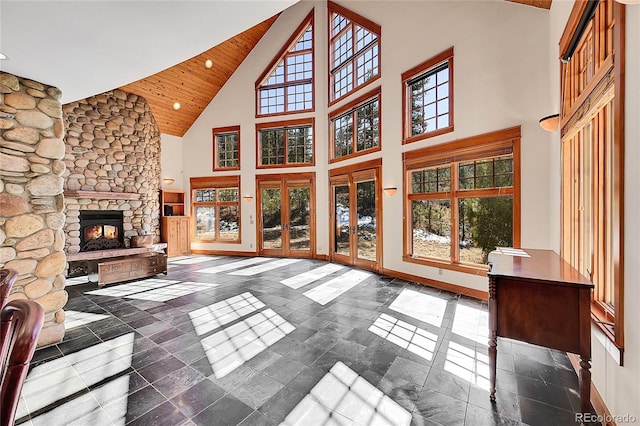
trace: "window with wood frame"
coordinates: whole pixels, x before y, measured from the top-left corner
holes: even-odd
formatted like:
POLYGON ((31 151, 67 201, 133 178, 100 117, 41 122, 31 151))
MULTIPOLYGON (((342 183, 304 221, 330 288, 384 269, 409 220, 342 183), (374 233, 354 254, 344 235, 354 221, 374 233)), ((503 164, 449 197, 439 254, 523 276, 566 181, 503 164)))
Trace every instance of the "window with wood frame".
POLYGON ((232 170, 240 170, 240 126, 231 126, 229 127, 214 128, 212 132, 213 134, 213 150, 214 156, 213 167, 213 171, 232 170))
POLYGON ((341 160, 381 150, 381 91, 379 86, 377 89, 332 112, 329 117, 330 125, 330 138, 331 142, 330 161, 341 160))
POLYGON ((454 51, 452 47, 402 74, 403 96, 403 144, 454 131, 453 120, 453 55, 454 51))
POLYGON ((621 364, 624 344, 623 309, 624 292, 623 277, 623 257, 624 131, 624 7, 613 0, 603 0, 598 3, 576 1, 560 43, 561 54, 567 61, 561 64, 562 100, 561 115, 562 169, 561 199, 562 203, 561 252, 564 259, 594 283, 592 315, 596 323, 620 351, 621 364), (579 21, 582 16, 594 14, 592 18, 581 31, 579 21), (595 10, 588 10, 590 3, 595 10))
POLYGON ((330 104, 335 102, 358 89, 374 81, 380 77, 380 42, 381 26, 347 9, 329 1, 329 84, 330 104))
POLYGON ((314 103, 313 71, 314 67, 314 52, 313 9, 271 63, 256 82, 256 116, 262 116, 313 111, 314 103))
POLYGON ((443 268, 475 273, 486 268, 488 254, 497 247, 519 247, 520 240, 520 128, 517 127, 404 153, 403 158, 405 177, 405 260, 443 268))
POLYGON ((194 228, 192 234, 194 236, 193 241, 199 242, 234 243, 240 243, 240 176, 226 176, 224 177, 211 177, 191 178, 191 205, 194 228))
POLYGON ((257 150, 257 168, 309 166, 314 165, 314 119, 301 119, 282 122, 256 124, 257 150))

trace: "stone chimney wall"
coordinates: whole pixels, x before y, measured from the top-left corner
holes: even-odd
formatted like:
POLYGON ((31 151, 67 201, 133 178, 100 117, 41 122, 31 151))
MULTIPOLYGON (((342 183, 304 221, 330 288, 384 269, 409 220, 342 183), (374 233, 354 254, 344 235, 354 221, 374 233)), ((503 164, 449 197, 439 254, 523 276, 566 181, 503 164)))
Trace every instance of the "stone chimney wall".
POLYGON ((0 73, 0 266, 17 270, 19 275, 8 300, 23 299, 36 300, 45 310, 45 322, 37 345, 42 346, 60 341, 64 335, 64 307, 68 297, 64 289, 66 261, 63 227, 64 223, 63 176, 66 168, 63 160, 65 153, 62 108, 59 101, 61 94, 60 89, 5 73, 0 73))
POLYGON ((118 90, 114 90, 82 100, 63 105, 64 117, 67 129, 65 141, 66 149, 64 160, 67 170, 64 174, 66 224, 64 230, 67 236, 65 250, 68 254, 80 252, 80 210, 122 210, 124 215, 125 244, 129 244, 130 236, 151 235, 158 241, 160 232, 159 222, 160 218, 159 196, 161 167, 160 133, 149 107, 144 98, 118 90))

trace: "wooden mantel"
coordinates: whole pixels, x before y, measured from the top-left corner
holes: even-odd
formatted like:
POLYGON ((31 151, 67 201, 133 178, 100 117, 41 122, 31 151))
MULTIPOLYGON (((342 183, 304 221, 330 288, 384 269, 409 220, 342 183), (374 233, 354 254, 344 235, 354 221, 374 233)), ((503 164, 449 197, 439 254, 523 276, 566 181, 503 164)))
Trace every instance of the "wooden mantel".
POLYGON ((141 195, 137 193, 130 193, 108 192, 87 191, 75 190, 68 190, 63 192, 66 198, 90 199, 103 200, 139 200, 141 197, 141 195))

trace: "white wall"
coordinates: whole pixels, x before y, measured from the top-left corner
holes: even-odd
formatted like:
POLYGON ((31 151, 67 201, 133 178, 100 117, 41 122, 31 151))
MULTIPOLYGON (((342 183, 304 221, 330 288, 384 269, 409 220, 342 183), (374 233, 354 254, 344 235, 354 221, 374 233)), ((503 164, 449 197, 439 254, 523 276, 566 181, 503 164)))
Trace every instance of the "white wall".
MULTIPOLYGON (((552 170, 557 164, 550 164, 551 152, 558 149, 549 135, 538 127, 538 119, 556 108, 551 99, 552 90, 549 84, 549 56, 547 48, 549 33, 549 11, 507 2, 483 1, 460 2, 438 1, 356 1, 339 3, 382 26, 381 64, 382 78, 367 90, 382 84, 382 151, 332 165, 338 167, 383 156, 382 186, 402 186, 401 152, 519 125, 522 126, 522 246, 534 248, 549 248, 554 246, 550 194, 552 170), (454 66, 455 132, 403 146, 401 142, 401 73, 452 46, 455 50, 454 66)), ((315 171, 317 178, 317 201, 318 215, 317 252, 328 254, 329 230, 327 84, 327 3, 304 1, 286 10, 245 60, 212 102, 184 136, 185 186, 191 176, 211 176, 211 128, 220 126, 241 125, 241 190, 243 194, 255 194, 255 175, 270 172, 255 169, 255 123, 275 120, 254 118, 254 82, 309 11, 315 6, 315 112, 284 117, 285 119, 312 116, 316 118, 316 167, 284 170, 284 172, 315 171)), ((445 270, 439 276, 438 269, 402 262, 402 195, 391 197, 383 196, 383 267, 481 290, 487 289, 487 278, 445 270)), ((254 202, 242 202, 242 245, 191 243, 194 249, 242 250, 254 251, 256 240, 254 202)), ((364 93, 358 92, 335 107, 364 93)))
POLYGON ((184 183, 183 162, 183 142, 181 137, 174 136, 166 134, 161 134, 161 179, 172 178, 175 180, 173 184, 168 185, 162 181, 162 190, 183 190, 184 188, 188 188, 188 182, 184 183))

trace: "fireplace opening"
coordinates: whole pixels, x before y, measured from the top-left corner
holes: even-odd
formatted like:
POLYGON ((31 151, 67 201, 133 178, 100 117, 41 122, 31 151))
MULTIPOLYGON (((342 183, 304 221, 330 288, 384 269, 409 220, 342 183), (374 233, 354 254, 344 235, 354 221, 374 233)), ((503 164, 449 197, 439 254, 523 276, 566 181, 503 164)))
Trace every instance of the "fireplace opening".
POLYGON ((88 210, 80 212, 80 236, 81 240, 80 247, 80 252, 124 248, 124 243, 123 216, 123 211, 111 210, 88 210))

